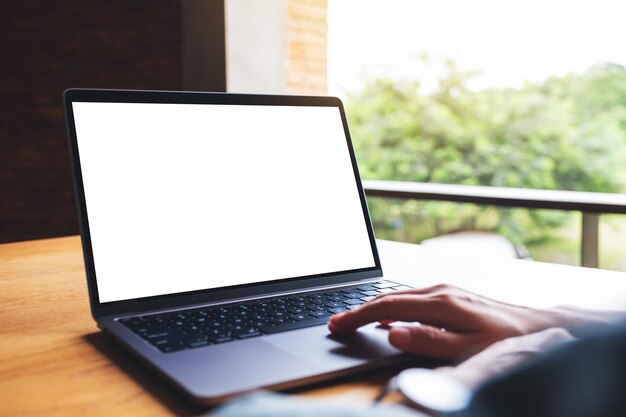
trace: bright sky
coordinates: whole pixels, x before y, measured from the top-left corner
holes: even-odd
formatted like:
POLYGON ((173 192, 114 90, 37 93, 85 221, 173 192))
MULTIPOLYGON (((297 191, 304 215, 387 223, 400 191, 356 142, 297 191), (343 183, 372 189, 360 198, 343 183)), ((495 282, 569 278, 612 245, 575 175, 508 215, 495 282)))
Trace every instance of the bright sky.
POLYGON ((426 52, 455 59, 463 69, 480 69, 484 74, 473 87, 480 88, 488 86, 521 85, 524 80, 539 81, 551 75, 560 75, 570 72, 583 72, 595 63, 609 61, 626 65, 626 0, 527 0, 523 1, 489 0, 328 0, 328 72, 329 94, 345 97, 345 92, 360 88, 366 76, 382 75, 429 78, 413 59, 419 53, 426 52))

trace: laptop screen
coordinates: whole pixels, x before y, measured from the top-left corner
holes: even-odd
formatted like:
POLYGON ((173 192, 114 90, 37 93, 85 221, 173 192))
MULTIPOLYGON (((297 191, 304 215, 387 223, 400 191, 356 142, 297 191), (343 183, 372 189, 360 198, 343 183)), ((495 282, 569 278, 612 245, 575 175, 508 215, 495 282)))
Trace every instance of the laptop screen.
POLYGON ((86 102, 73 102, 72 105, 99 300, 102 303, 362 269, 375 267, 375 260, 339 108, 335 106, 307 106, 86 102))

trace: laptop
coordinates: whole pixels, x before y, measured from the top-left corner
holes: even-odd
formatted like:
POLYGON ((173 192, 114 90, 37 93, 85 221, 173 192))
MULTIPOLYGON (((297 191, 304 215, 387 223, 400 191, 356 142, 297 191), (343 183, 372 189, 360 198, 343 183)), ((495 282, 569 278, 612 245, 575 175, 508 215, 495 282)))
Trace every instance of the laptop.
POLYGON ((262 388, 280 391, 411 359, 387 343, 387 330, 372 324, 347 337, 332 336, 325 325, 330 315, 357 307, 379 294, 408 287, 384 279, 342 103, 338 98, 181 92, 70 89, 63 95, 80 221, 81 234, 92 315, 100 328, 197 403, 215 404, 239 394, 262 388))

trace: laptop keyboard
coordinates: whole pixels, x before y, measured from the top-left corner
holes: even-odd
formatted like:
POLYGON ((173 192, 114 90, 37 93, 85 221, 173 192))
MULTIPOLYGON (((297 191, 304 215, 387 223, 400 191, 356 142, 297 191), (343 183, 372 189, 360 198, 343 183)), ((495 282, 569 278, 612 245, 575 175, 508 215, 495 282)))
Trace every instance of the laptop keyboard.
POLYGON ((232 304, 171 312, 120 319, 120 322, 164 353, 222 343, 324 324, 331 315, 352 309, 372 299, 379 294, 411 288, 391 281, 381 281, 352 287, 257 300, 232 304))

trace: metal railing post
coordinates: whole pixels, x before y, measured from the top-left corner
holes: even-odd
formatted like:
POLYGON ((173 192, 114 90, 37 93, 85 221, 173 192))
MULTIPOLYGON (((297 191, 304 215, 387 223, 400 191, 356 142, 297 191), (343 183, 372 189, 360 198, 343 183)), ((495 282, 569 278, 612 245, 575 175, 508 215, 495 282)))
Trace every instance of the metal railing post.
POLYGON ((599 222, 600 214, 596 213, 582 212, 581 244, 581 262, 582 266, 595 268, 599 268, 599 222))

